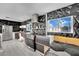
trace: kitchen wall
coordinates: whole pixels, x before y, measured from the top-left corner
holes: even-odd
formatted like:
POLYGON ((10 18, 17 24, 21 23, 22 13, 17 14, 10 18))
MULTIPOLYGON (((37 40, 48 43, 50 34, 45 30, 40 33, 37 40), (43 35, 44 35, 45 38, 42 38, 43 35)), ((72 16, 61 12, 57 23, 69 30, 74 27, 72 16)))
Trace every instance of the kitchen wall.
POLYGON ((19 22, 11 21, 0 19, 0 33, 2 33, 2 25, 9 25, 13 26, 13 32, 16 32, 20 30, 19 26, 22 24, 19 22))
POLYGON ((79 38, 79 3, 75 3, 75 4, 70 5, 66 7, 62 8, 52 11, 48 12, 47 15, 47 20, 52 19, 54 19, 68 16, 73 16, 74 20, 73 18, 74 24, 73 25, 74 33, 67 33, 69 34, 65 33, 55 33, 51 35, 60 35, 68 37, 74 37, 79 38))
MULTIPOLYGON (((54 35, 60 35, 70 37, 74 37, 78 38, 79 36, 79 3, 75 3, 73 4, 68 6, 55 10, 49 12, 45 14, 44 15, 48 14, 47 15, 47 20, 52 19, 54 19, 68 16, 74 16, 74 26, 73 24, 74 29, 74 33, 69 33, 67 34, 63 33, 65 34, 61 33, 60 34, 58 33, 54 33, 54 35)), ((42 22, 40 20, 42 19, 42 15, 41 14, 38 18, 38 22, 42 22)), ((20 24, 25 25, 26 25, 28 21, 25 21, 20 24)), ((52 6, 52 8, 53 8, 53 7, 52 6)), ((45 20, 46 20, 46 19, 45 18, 45 20)))

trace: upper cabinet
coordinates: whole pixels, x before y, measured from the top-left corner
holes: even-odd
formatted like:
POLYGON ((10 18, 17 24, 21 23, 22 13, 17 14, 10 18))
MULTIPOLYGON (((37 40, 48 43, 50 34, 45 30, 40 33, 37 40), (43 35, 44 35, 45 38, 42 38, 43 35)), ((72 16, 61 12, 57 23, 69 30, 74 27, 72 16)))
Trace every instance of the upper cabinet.
POLYGON ((43 23, 47 22, 46 21, 46 16, 44 15, 42 15, 38 17, 38 22, 43 23))

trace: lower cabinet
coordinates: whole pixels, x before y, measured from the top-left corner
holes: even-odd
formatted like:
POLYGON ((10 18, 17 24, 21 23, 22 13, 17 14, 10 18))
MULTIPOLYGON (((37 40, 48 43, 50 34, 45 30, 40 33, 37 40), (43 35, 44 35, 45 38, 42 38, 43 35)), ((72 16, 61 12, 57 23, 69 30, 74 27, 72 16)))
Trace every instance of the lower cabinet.
MULTIPOLYGON (((41 51, 39 52, 43 53, 44 56, 49 50, 50 49, 49 44, 49 38, 41 36, 42 37, 38 37, 37 35, 36 40, 36 50, 41 51)), ((34 42, 32 37, 32 39, 30 38, 26 38, 26 39, 25 41, 27 45, 34 49, 34 42)))
POLYGON ((17 33, 19 32, 15 33, 15 39, 19 39, 19 33, 17 33))
POLYGON ((28 39, 28 37, 25 41, 27 45, 31 47, 32 48, 34 48, 34 44, 32 39, 28 39))
POLYGON ((36 43, 36 46, 37 50, 44 54, 46 54, 48 52, 49 48, 48 46, 38 43, 36 43))
POLYGON ((2 48, 1 43, 1 34, 0 37, 0 48, 2 48))

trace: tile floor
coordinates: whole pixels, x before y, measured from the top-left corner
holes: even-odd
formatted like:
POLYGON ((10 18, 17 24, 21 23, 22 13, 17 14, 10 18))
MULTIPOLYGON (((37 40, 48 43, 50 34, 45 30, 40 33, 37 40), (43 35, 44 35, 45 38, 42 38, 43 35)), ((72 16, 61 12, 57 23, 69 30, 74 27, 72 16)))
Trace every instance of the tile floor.
MULTIPOLYGON (((0 50, 0 56, 43 56, 43 54, 42 53, 38 51, 34 52, 33 49, 26 45, 24 43, 17 40, 9 40, 11 41, 6 41, 2 43, 2 50, 0 50)), ((49 49, 51 50, 47 52, 46 56, 69 56, 69 54, 65 52, 57 52, 51 49, 49 49)))

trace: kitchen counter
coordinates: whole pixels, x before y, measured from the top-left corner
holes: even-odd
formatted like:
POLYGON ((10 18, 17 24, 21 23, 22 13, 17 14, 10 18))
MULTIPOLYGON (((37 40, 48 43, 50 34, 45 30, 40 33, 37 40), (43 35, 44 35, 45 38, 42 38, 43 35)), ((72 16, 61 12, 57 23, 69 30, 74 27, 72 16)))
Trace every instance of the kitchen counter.
POLYGON ((49 45, 50 45, 50 41, 49 37, 43 36, 41 36, 37 35, 36 38, 36 44, 37 50, 38 50, 44 54, 45 55, 50 48, 49 45))
POLYGON ((30 34, 26 34, 25 43, 32 48, 34 48, 34 40, 33 42, 34 38, 33 40, 34 36, 30 34))
MULTIPOLYGON (((49 37, 44 36, 36 35, 36 49, 45 55, 49 49, 50 40, 49 37)), ((30 34, 26 34, 26 39, 25 40, 26 44, 32 48, 34 48, 34 43, 33 39, 34 41, 34 36, 30 34)))

